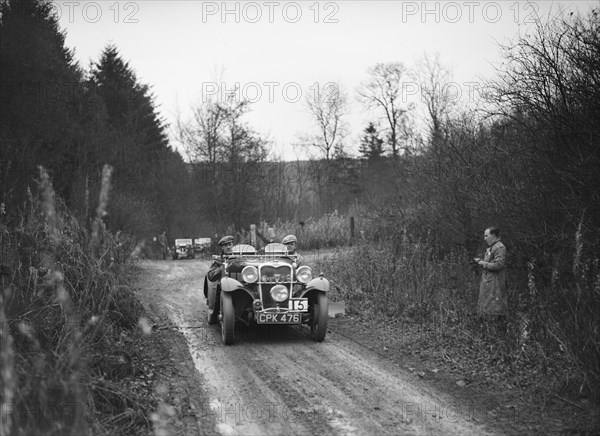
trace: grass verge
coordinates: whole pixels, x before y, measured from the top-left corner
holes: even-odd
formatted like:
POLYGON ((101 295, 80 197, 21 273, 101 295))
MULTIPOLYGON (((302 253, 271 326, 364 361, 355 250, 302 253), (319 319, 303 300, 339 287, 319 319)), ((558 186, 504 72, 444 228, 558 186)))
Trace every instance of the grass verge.
POLYGON ((486 402, 485 415, 499 418, 508 432, 529 431, 535 432, 560 431, 593 434, 600 430, 599 414, 593 412, 598 405, 600 384, 598 366, 600 361, 597 311, 599 307, 597 273, 592 259, 582 271, 587 271, 587 276, 572 284, 572 288, 537 289, 540 272, 531 264, 525 282, 515 282, 509 291, 511 310, 505 332, 483 321, 475 313, 478 290, 479 275, 460 253, 450 253, 443 259, 437 258, 434 249, 428 243, 410 242, 406 237, 394 241, 358 244, 317 260, 316 266, 333 284, 331 300, 344 300, 349 318, 336 324, 346 324, 346 330, 361 329, 369 339, 365 344, 384 356, 392 356, 421 377, 443 381, 459 395, 469 387, 469 394, 486 402))
POLYGON ((135 354, 130 346, 143 334, 138 326, 143 309, 129 288, 136 269, 127 259, 134 245, 127 235, 108 233, 102 221, 107 199, 108 181, 104 183, 97 217, 90 232, 81 225, 55 195, 47 175, 42 168, 38 195, 31 194, 16 226, 9 227, 4 213, 0 222, 1 269, 0 320, 1 328, 0 355, 2 387, 0 402, 2 406, 1 435, 21 435, 146 434, 150 425, 147 418, 153 404, 146 391, 133 389, 128 381, 135 377, 135 354))

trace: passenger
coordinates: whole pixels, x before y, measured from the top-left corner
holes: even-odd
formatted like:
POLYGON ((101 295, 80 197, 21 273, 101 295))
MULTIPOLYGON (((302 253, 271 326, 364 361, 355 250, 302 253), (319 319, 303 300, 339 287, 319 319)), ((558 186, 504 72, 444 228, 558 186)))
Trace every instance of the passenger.
POLYGON ((296 257, 296 262, 297 266, 299 266, 303 264, 303 258, 300 254, 296 253, 297 243, 297 239, 295 235, 291 234, 286 236, 285 236, 282 241, 282 245, 283 244, 287 247, 288 253, 288 254, 293 255, 296 257))
POLYGON ((208 272, 207 276, 209 280, 215 282, 221 279, 223 273, 224 263, 224 257, 230 255, 232 251, 234 240, 233 236, 228 235, 223 237, 219 240, 218 244, 221 248, 221 259, 215 259, 208 272))

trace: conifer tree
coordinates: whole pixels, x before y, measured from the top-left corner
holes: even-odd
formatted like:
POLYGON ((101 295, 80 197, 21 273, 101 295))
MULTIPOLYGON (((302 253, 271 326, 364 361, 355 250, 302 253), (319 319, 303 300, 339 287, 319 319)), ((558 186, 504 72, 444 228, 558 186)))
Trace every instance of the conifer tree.
POLYGON ((70 200, 71 180, 77 164, 77 145, 75 127, 79 122, 78 105, 81 93, 82 72, 73 60, 73 54, 65 45, 65 35, 60 29, 50 1, 40 0, 9 0, 0 3, 0 80, 2 84, 2 104, 0 108, 0 139, 2 146, 2 202, 7 203, 20 203, 26 191, 25 187, 31 184, 37 172, 36 167, 42 165, 50 170, 55 191, 70 200))
POLYGON ((120 55, 116 46, 108 45, 103 51, 98 62, 92 65, 88 86, 100 97, 106 108, 109 140, 100 154, 99 158, 115 167, 115 197, 119 200, 111 212, 111 223, 113 227, 134 232, 150 234, 169 228, 173 223, 168 219, 174 206, 171 200, 175 199, 180 204, 186 200, 177 196, 183 195, 183 190, 177 189, 166 181, 179 185, 186 182, 187 173, 179 155, 169 148, 165 125, 159 115, 148 85, 140 83, 132 67, 120 55), (136 214, 145 214, 149 218, 141 223, 131 217, 136 214), (167 176, 173 173, 179 174, 179 182, 167 176))
POLYGON ((364 158, 371 159, 377 159, 383 156, 383 145, 384 141, 379 136, 377 129, 371 121, 368 126, 364 130, 364 135, 361 140, 359 148, 359 151, 364 158))
POLYGON ((149 87, 139 82, 133 69, 120 56, 117 48, 113 45, 108 45, 102 53, 99 62, 91 66, 90 87, 96 91, 106 106, 109 127, 113 137, 112 144, 106 144, 105 159, 115 167, 117 180, 123 190, 145 192, 150 195, 156 191, 148 183, 149 178, 154 172, 154 167, 158 162, 162 151, 168 143, 164 125, 157 112, 149 87))

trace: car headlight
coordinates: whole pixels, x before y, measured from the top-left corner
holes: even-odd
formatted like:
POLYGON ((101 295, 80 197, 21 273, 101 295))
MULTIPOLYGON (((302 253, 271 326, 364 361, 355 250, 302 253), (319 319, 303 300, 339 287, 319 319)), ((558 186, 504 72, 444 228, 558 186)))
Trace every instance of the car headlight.
POLYGON ((308 283, 313 278, 312 274, 312 270, 307 266, 302 266, 296 271, 296 275, 299 282, 304 283, 308 283))
POLYGON ((270 292, 272 299, 277 302, 281 302, 285 301, 288 297, 289 296, 289 292, 287 288, 285 286, 281 285, 274 285, 270 292))
POLYGON ((242 273, 242 277, 244 282, 249 283, 253 283, 257 281, 258 279, 258 270, 253 266, 247 266, 243 268, 242 273))

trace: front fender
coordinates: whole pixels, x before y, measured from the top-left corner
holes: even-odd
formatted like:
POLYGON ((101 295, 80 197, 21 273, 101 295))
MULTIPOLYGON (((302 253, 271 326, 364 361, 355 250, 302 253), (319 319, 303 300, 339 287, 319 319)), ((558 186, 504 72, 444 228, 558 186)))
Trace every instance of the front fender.
POLYGON ((307 290, 317 290, 325 292, 328 292, 330 289, 330 284, 329 280, 323 277, 317 277, 308 282, 306 286, 307 290))
POLYGON ((302 297, 310 292, 314 291, 318 291, 327 293, 330 289, 330 282, 326 278, 322 277, 317 277, 308 282, 304 291, 299 297, 302 297))
POLYGON ((231 293, 238 291, 242 291, 246 293, 251 299, 251 301, 254 300, 254 296, 251 291, 250 291, 239 281, 229 277, 223 277, 221 280, 221 288, 222 292, 231 293))
POLYGON ((227 292, 227 293, 235 291, 239 289, 243 289, 245 287, 237 280, 233 279, 229 277, 223 277, 221 280, 221 289, 223 292, 227 292))

